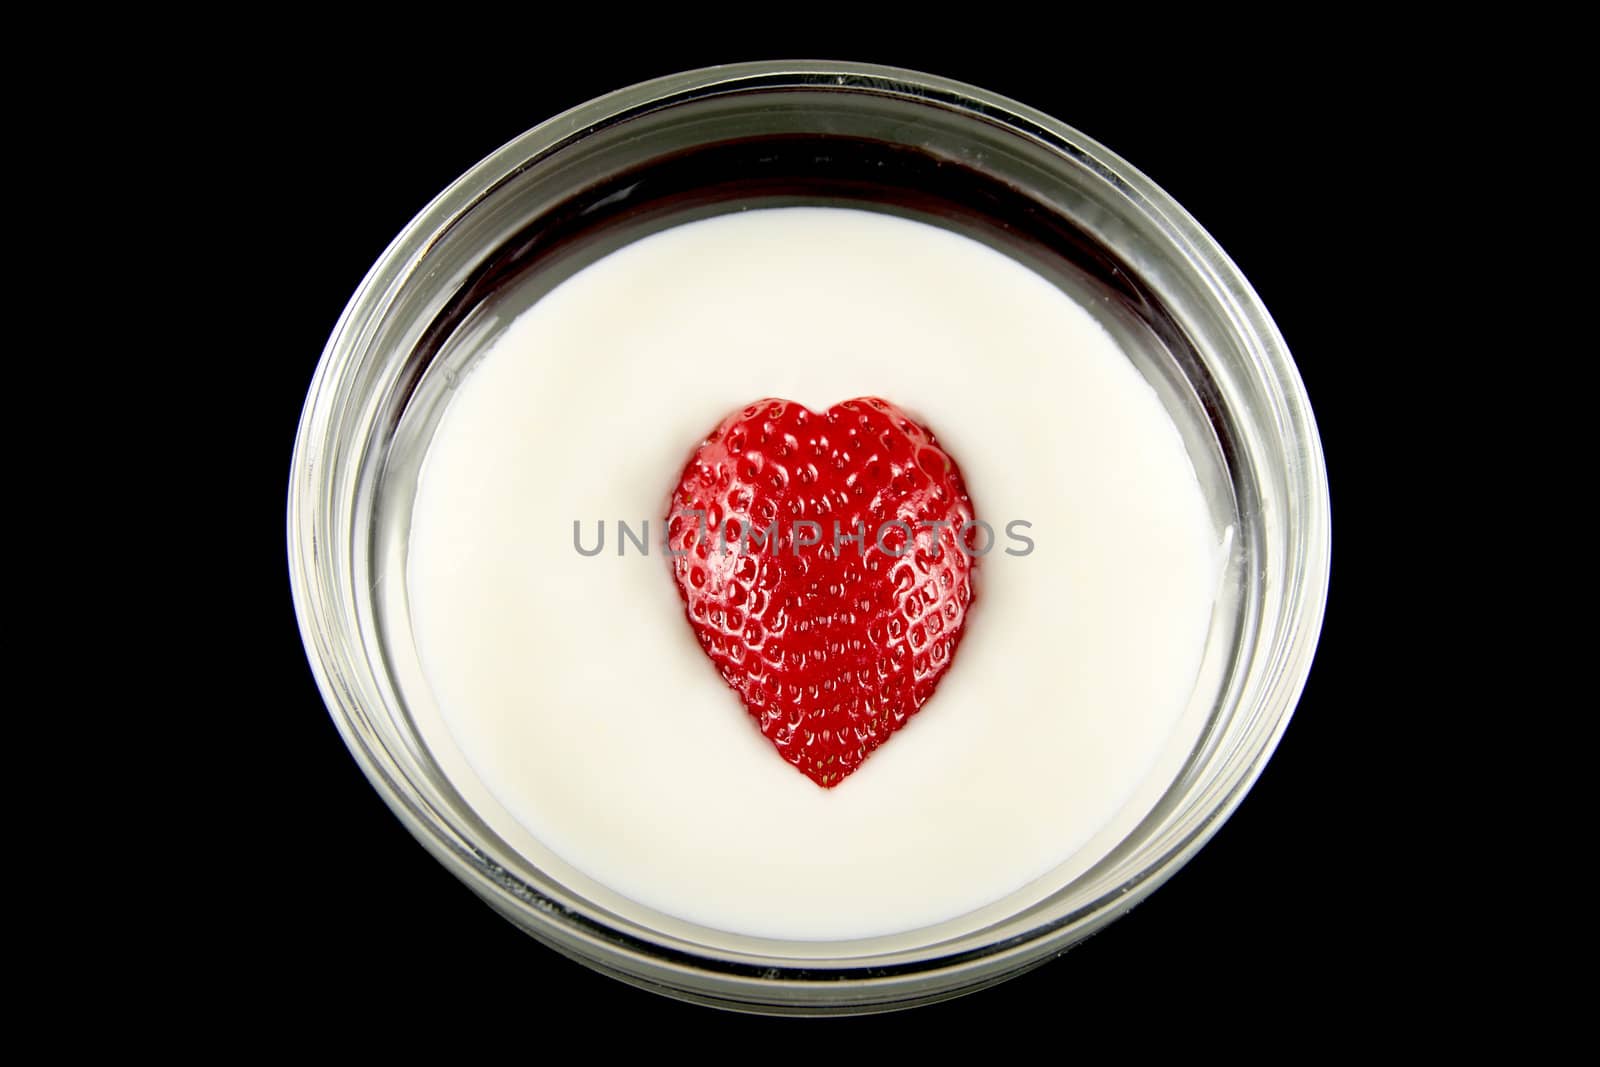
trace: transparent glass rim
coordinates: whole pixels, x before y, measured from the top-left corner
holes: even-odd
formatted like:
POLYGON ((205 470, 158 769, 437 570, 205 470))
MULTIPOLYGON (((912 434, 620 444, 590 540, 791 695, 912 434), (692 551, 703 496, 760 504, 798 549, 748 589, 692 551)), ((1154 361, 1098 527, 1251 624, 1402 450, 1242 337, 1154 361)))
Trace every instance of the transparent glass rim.
POLYGON ((645 82, 590 101, 538 125, 497 150, 441 193, 400 233, 367 274, 335 326, 309 390, 292 458, 287 517, 291 588, 308 659, 330 715, 363 772, 406 827, 436 858, 504 915, 544 943, 611 976, 681 998, 732 1008, 788 1013, 882 1010, 935 1000, 980 988, 1049 959, 1132 907, 1179 869, 1233 812, 1277 746, 1305 684, 1324 613, 1328 585, 1331 524, 1325 463, 1308 397, 1285 344, 1259 297, 1225 253, 1183 209, 1139 171, 1081 132, 1024 105, 976 87, 926 74, 865 63, 771 61, 700 69, 645 82), (366 708, 386 698, 358 633, 362 608, 340 551, 351 542, 350 475, 333 443, 347 418, 354 375, 370 352, 372 329, 434 243, 501 185, 597 128, 705 97, 779 89, 865 93, 960 111, 1041 145, 1089 171, 1132 203, 1205 287, 1205 297, 1228 325, 1248 361, 1247 372, 1269 408, 1262 416, 1274 428, 1285 491, 1281 586, 1271 614, 1254 636, 1252 669, 1237 698, 1256 707, 1260 726, 1137 874, 1069 913, 1051 916, 1028 933, 971 951, 885 966, 852 959, 850 968, 811 959, 766 967, 650 941, 563 905, 560 899, 513 876, 442 818, 369 726, 366 708))

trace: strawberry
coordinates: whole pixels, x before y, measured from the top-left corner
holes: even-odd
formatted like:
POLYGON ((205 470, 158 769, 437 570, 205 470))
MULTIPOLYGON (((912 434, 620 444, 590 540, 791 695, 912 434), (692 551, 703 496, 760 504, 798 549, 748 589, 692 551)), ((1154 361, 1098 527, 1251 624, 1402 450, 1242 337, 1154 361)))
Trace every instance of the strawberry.
POLYGON ((705 439, 685 468, 667 516, 667 551, 689 622, 706 653, 781 755, 823 788, 835 787, 927 703, 953 659, 973 597, 972 577, 983 538, 957 464, 929 432, 883 398, 843 401, 820 415, 791 400, 763 399, 727 417, 705 439))

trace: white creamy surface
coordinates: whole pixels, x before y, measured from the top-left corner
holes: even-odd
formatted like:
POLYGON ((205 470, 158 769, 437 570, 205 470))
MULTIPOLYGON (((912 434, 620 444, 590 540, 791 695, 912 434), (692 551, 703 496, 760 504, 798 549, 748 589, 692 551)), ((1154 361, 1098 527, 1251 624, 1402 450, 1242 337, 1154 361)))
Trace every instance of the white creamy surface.
POLYGON ((979 243, 921 223, 853 210, 798 208, 739 213, 678 227, 623 248, 574 276, 520 316, 460 383, 429 446, 415 502, 407 574, 414 638, 444 725, 484 787, 532 835, 572 866, 619 894, 683 919, 738 933, 798 940, 874 936, 948 920, 1003 897, 1060 866, 1120 813, 1175 737, 1201 662, 1220 567, 1218 541, 1182 439, 1148 384, 1089 313, 1035 273, 979 243), (975 606, 953 665, 930 703, 836 789, 824 791, 780 758, 698 648, 659 546, 665 502, 692 450, 724 415, 762 396, 793 398, 817 410, 861 395, 883 395, 927 424, 962 466, 978 512, 1001 536, 978 568, 975 606), (616 520, 650 520, 651 555, 616 555, 616 520), (1031 521, 1032 555, 1006 556, 1004 524, 1031 521), (572 522, 581 519, 587 545, 606 519, 606 551, 586 559, 573 549, 572 522))

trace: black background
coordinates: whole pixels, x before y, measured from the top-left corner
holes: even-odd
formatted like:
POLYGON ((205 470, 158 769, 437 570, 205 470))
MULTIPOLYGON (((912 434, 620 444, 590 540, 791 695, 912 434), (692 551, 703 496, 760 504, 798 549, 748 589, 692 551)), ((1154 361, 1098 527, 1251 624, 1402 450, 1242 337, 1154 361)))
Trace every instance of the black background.
POLYGON ((1372 744, 1366 688, 1376 622, 1361 612, 1371 580, 1367 530, 1379 509, 1368 441, 1385 417, 1385 399, 1357 383, 1369 348, 1371 309, 1399 299, 1364 263, 1377 175, 1350 147, 1353 137, 1394 137, 1418 102, 1383 83, 1384 56, 1369 53, 1358 77, 1347 62, 1249 49, 1201 63, 1179 41, 1134 69, 1116 56, 1021 56, 1001 47, 928 48, 779 42, 733 49, 674 47, 629 60, 589 47, 563 60, 539 49, 475 67, 419 57, 403 68, 331 54, 287 55, 282 63, 230 71, 212 64, 198 80, 228 100, 228 125, 197 124, 219 158, 246 175, 202 247, 216 247, 242 221, 253 236, 249 373, 240 379, 250 468, 236 488, 260 537, 247 568, 255 633, 246 675, 256 715, 222 742, 231 753, 216 782, 220 846, 241 859, 221 918, 194 901, 177 934, 197 946, 212 994, 261 1029, 372 1011, 420 1030, 490 1031, 507 1018, 556 1021, 604 1012, 637 1033, 743 1035, 822 1050, 860 1038, 1049 1028, 1064 1036, 1083 1026, 1148 1047, 1188 1032, 1225 1036, 1263 1014, 1324 1024, 1345 1014, 1401 1011, 1409 979, 1432 965, 1403 931, 1376 932, 1375 883, 1403 829, 1382 748, 1372 744), (323 344, 350 293, 390 240, 435 193, 498 145, 554 113, 635 80, 710 63, 805 54, 898 64, 976 83, 1049 112, 1109 146, 1174 195, 1236 260, 1277 320, 1307 382, 1326 448, 1334 508, 1333 584, 1319 654, 1292 726, 1249 797, 1209 845, 1148 902, 1060 959, 1003 985, 948 1003, 884 1018, 800 1022, 741 1018, 635 991, 554 955, 497 917, 413 842, 364 779, 333 729, 305 663, 290 600, 282 540, 283 502, 296 419, 323 344))

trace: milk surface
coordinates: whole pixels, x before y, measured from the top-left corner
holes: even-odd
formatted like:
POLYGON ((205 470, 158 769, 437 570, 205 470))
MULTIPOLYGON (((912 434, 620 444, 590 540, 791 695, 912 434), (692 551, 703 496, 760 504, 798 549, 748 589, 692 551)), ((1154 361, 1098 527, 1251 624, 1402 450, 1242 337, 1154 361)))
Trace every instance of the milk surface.
POLYGON ((746 935, 803 940, 876 936, 947 921, 1004 897, 1056 870, 1126 810, 1163 752, 1183 748, 1198 725, 1185 713, 1203 653, 1221 564, 1219 539, 1179 432, 1141 374, 1086 309, 1029 269, 978 242, 919 222, 849 209, 789 208, 742 212, 676 227, 618 250, 566 281, 514 320, 458 384, 423 462, 406 564, 413 636, 443 723, 482 787, 533 837, 579 871, 624 897, 687 921, 746 935), (961 465, 978 514, 999 536, 976 570, 974 606, 953 664, 930 703, 836 789, 824 790, 782 760, 698 648, 660 546, 668 496, 695 446, 728 413, 761 397, 787 397, 820 411, 843 399, 879 394, 919 417, 961 465), (618 554, 617 521, 649 522, 650 552, 618 554), (589 548, 605 520, 605 551, 587 558, 573 548, 575 519, 589 548), (1029 554, 1003 534, 1013 519, 1028 522, 1029 554))

